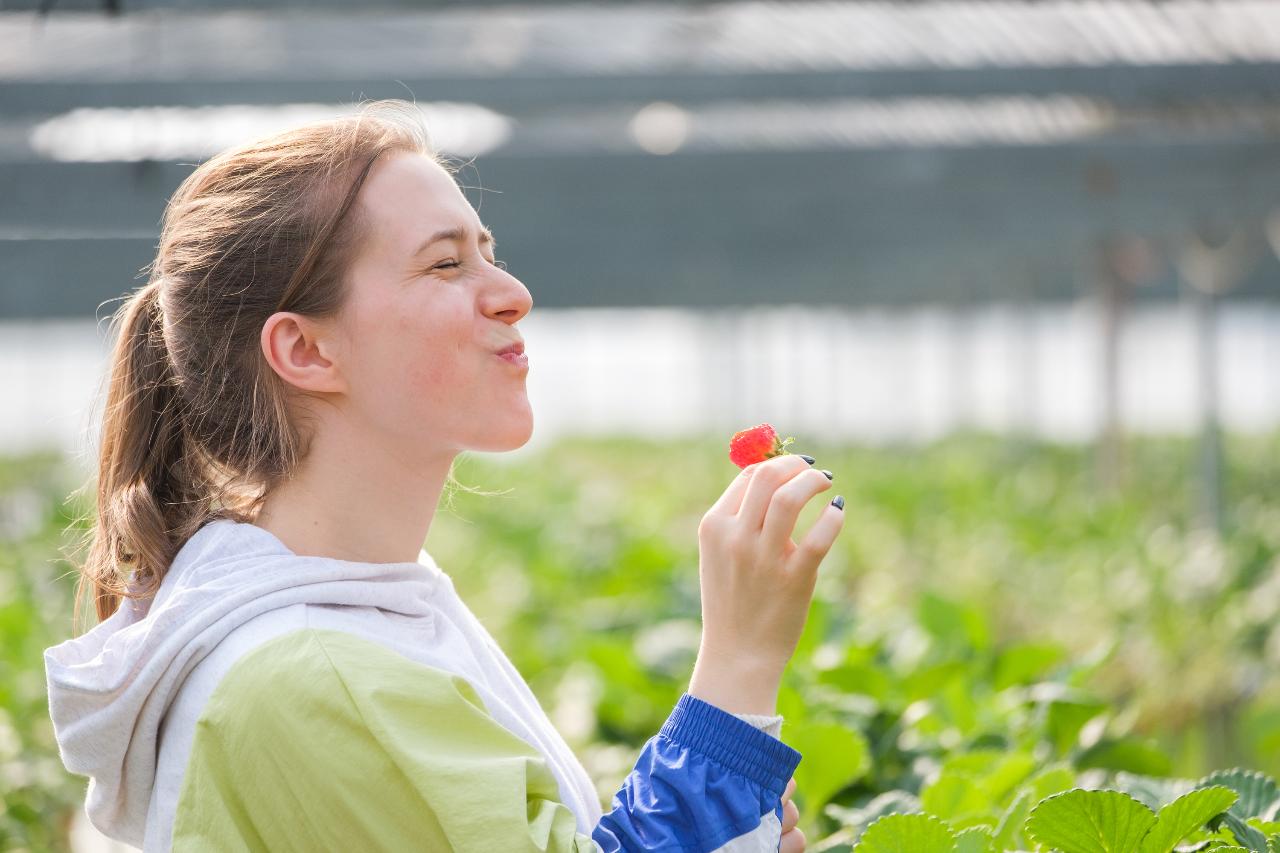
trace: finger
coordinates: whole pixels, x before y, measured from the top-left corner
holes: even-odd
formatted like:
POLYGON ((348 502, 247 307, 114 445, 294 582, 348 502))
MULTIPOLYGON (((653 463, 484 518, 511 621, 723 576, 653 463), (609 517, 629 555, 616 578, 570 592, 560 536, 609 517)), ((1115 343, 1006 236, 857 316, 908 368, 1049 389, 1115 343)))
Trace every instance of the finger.
POLYGON ((791 541, 800 513, 813 496, 832 487, 832 482, 820 470, 808 469, 790 480, 777 489, 769 505, 764 519, 760 544, 763 554, 770 555, 785 553, 783 545, 791 541))
POLYGON ((785 788, 781 798, 783 801, 790 800, 796 787, 796 781, 794 777, 792 777, 785 788))
POLYGON ((748 485, 759 463, 746 467, 739 473, 709 510, 708 515, 714 514, 726 516, 731 516, 737 513, 748 485))
POLYGON ((787 833, 797 826, 799 819, 799 812, 798 808, 793 801, 788 800, 783 803, 783 815, 781 827, 783 833, 787 833))
POLYGON ((755 470, 749 478, 745 494, 737 513, 739 521, 748 531, 758 531, 762 529, 766 512, 777 489, 802 472, 812 470, 804 459, 797 455, 789 454, 769 459, 757 465, 755 470))
POLYGON ((844 510, 828 503, 788 560, 788 571, 815 577, 817 568, 832 546, 836 538, 844 526, 845 514, 844 510))
POLYGON ((781 836, 779 849, 779 853, 804 853, 806 847, 804 834, 799 828, 795 828, 781 836))

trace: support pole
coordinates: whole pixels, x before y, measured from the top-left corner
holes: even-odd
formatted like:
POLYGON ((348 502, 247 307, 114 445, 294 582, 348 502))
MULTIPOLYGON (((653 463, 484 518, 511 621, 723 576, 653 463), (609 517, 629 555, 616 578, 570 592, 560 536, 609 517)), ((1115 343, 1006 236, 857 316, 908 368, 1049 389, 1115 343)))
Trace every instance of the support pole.
POLYGON ((1122 387, 1120 351, 1122 341, 1124 317, 1127 308, 1129 288, 1126 282, 1113 273, 1104 259, 1098 266, 1098 292, 1101 328, 1101 413, 1096 462, 1099 483, 1104 491, 1115 494, 1124 483, 1124 460, 1123 437, 1120 408, 1122 387))
POLYGON ((1217 335, 1217 305, 1220 295, 1227 292, 1255 268, 1263 253, 1264 241, 1260 230, 1256 225, 1207 220, 1186 238, 1177 256, 1178 269, 1190 292, 1195 314, 1196 342, 1196 381, 1201 430, 1197 469, 1196 508, 1201 524, 1221 534, 1225 524, 1223 504, 1224 483, 1223 446, 1220 421, 1220 404, 1218 388, 1219 358, 1217 335))

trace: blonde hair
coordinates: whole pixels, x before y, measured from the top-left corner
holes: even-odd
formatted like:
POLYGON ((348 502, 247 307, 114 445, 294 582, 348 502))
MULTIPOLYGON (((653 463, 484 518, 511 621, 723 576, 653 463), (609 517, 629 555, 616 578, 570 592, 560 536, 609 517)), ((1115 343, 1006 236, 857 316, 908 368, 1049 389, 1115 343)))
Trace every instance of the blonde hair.
POLYGON ((78 621, 85 592, 92 593, 99 620, 114 614, 123 599, 153 596, 178 550, 202 525, 215 518, 251 521, 270 487, 292 471, 306 452, 306 437, 287 416, 285 384, 266 363, 258 341, 265 319, 279 310, 320 317, 334 315, 344 303, 344 278, 367 226, 354 200, 373 166, 384 153, 403 150, 428 156, 452 174, 458 170, 432 147, 420 109, 408 102, 394 99, 368 102, 349 115, 309 123, 222 152, 200 165, 183 181, 166 205, 158 249, 146 284, 127 297, 112 319, 116 334, 103 413, 93 523, 86 538, 87 557, 80 566, 74 617, 78 621))

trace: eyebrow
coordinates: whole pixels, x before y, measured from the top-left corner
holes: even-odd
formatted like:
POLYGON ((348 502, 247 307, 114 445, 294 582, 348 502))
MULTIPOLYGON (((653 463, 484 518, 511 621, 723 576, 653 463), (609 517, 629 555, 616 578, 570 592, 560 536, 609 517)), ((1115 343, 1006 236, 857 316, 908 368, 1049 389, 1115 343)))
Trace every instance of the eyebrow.
MULTIPOLYGON (((448 240, 463 242, 468 242, 471 231, 466 227, 453 226, 436 232, 423 241, 412 254, 416 256, 437 242, 448 240)), ((491 248, 496 248, 496 240, 488 227, 482 226, 479 238, 480 244, 489 243, 491 248)))

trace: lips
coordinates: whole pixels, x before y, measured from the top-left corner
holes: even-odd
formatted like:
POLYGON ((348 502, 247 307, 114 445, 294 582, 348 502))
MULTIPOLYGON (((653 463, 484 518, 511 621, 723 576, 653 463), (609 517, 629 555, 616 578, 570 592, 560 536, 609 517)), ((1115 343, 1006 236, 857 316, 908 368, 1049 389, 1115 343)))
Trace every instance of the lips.
POLYGON ((522 354, 524 351, 524 342, 517 342, 497 351, 496 354, 500 355, 511 354, 522 354))

